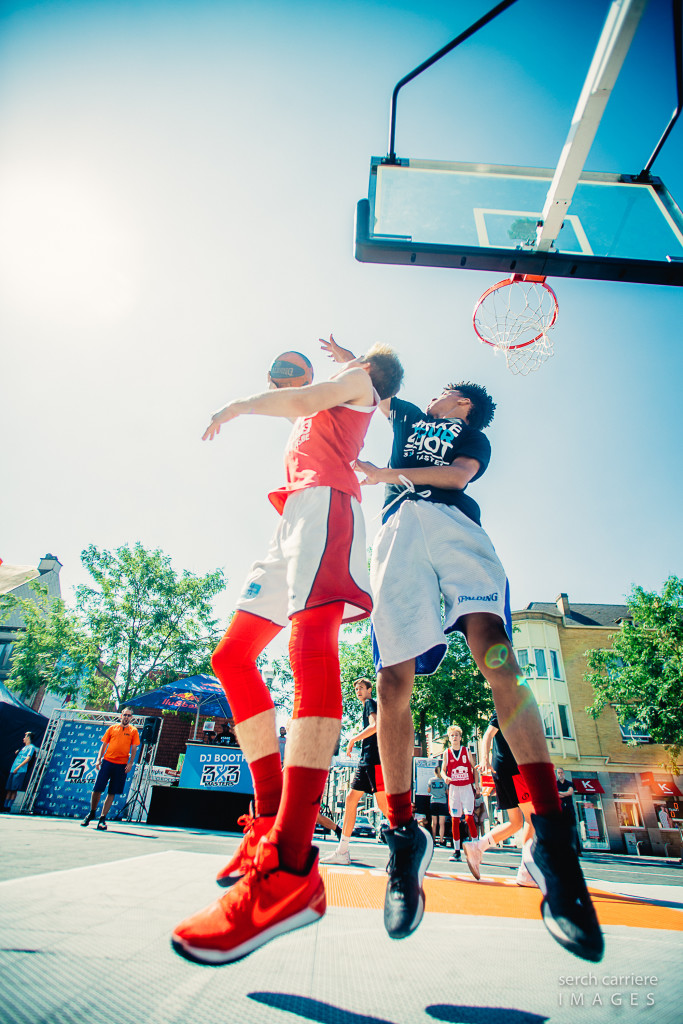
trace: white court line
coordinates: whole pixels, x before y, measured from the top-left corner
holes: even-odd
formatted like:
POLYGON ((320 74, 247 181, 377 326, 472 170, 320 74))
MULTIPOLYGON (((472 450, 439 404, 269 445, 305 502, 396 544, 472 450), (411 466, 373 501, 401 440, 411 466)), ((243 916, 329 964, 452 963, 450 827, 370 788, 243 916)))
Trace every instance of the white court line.
POLYGON ((107 862, 100 862, 96 864, 85 865, 68 869, 60 869, 53 871, 27 875, 14 879, 10 879, 0 882, 0 888, 27 882, 32 882, 42 879, 48 879, 77 872, 97 870, 101 868, 159 857, 164 857, 170 854, 182 853, 187 851, 164 850, 155 853, 117 859, 107 862))

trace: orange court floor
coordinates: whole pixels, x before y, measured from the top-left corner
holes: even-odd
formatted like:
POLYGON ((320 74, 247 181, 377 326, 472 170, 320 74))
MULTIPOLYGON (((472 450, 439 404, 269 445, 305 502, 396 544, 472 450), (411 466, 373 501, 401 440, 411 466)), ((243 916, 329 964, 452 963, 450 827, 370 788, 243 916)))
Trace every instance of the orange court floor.
MULTIPOLYGON (((483 874, 479 882, 468 874, 427 872, 424 883, 427 912, 538 920, 541 897, 539 889, 518 886, 514 881, 496 876, 483 874)), ((683 914, 680 910, 654 904, 633 896, 603 891, 598 886, 588 885, 601 926, 614 925, 683 931, 683 914)), ((385 871, 327 867, 323 865, 322 869, 329 905, 350 908, 382 909, 386 884, 385 871)))

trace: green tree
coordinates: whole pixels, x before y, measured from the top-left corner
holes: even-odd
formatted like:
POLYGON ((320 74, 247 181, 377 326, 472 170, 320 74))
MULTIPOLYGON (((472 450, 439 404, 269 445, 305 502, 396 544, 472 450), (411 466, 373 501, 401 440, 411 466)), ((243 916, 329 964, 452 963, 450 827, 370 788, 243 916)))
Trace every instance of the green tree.
POLYGON ((625 621, 620 630, 611 637, 612 649, 587 651, 588 671, 584 676, 592 685, 595 695, 594 703, 585 710, 596 719, 609 703, 613 706, 621 725, 636 721, 648 732, 654 741, 665 746, 669 760, 668 767, 674 770, 683 748, 683 580, 672 575, 664 583, 661 594, 634 586, 627 600, 630 619, 625 621))
MULTIPOLYGON (((494 709, 489 686, 477 668, 461 633, 453 632, 447 638, 448 650, 437 671, 429 676, 416 676, 411 705, 418 744, 426 751, 426 729, 431 726, 434 736, 442 736, 450 722, 457 721, 462 728, 465 739, 484 724, 494 709)), ((342 731, 358 721, 358 703, 353 690, 352 681, 361 676, 375 679, 369 619, 347 628, 340 643, 340 659, 344 715, 342 731)))
POLYGON ((119 705, 154 686, 148 676, 161 673, 163 678, 175 678, 181 673, 192 673, 209 664, 208 658, 222 631, 213 615, 212 600, 226 586, 223 573, 220 569, 201 577, 186 571, 178 574, 172 567, 170 558, 159 550, 148 551, 139 542, 132 547, 126 544, 112 552, 91 545, 80 556, 95 585, 77 587, 78 607, 100 651, 102 661, 115 668, 102 670, 110 683, 115 702, 119 705))
POLYGON ((68 609, 61 598, 48 598, 46 589, 38 579, 29 583, 35 598, 20 598, 11 594, 0 597, 0 619, 6 619, 14 613, 20 613, 24 627, 15 633, 8 686, 17 692, 26 703, 32 701, 41 686, 63 698, 74 698, 80 693, 89 693, 94 686, 99 657, 98 648, 75 612, 68 609))

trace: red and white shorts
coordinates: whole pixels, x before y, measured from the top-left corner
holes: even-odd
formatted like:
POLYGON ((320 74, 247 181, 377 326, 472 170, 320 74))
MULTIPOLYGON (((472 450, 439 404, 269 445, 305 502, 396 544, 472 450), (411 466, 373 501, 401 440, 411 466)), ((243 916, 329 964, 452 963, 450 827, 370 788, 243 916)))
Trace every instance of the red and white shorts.
POLYGON ((467 816, 472 816, 474 809, 474 791, 471 784, 465 785, 451 785, 449 787, 449 812, 453 818, 459 818, 464 814, 467 816))
POLYGON ((345 601, 343 621, 348 622, 366 618, 372 609, 372 603, 367 565, 365 524, 360 504, 353 496, 329 487, 312 487, 290 493, 265 559, 254 563, 235 608, 263 617, 283 626, 298 612, 334 602, 345 601))

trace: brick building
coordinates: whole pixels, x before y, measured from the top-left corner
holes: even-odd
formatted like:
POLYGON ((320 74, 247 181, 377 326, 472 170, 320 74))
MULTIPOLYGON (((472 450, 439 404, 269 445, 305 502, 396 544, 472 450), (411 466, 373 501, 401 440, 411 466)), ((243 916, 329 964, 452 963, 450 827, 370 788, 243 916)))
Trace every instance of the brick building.
POLYGON ((514 648, 538 702, 553 763, 563 768, 574 787, 574 799, 582 845, 588 849, 661 855, 680 856, 683 821, 683 779, 669 775, 659 766, 667 760, 664 747, 654 743, 635 721, 620 726, 615 710, 608 706, 596 721, 584 709, 594 701, 593 689, 584 677, 587 670, 586 651, 611 647, 611 639, 629 615, 627 605, 571 604, 566 593, 561 593, 555 603, 531 602, 526 608, 512 612, 514 648), (674 827, 665 830, 658 814, 664 807, 674 827))

